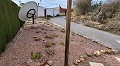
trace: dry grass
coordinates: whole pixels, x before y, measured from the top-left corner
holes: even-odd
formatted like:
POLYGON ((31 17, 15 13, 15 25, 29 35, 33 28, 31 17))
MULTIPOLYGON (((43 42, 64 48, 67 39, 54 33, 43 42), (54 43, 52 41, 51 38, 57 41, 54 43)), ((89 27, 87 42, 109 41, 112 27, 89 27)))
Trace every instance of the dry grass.
POLYGON ((100 30, 106 31, 114 34, 120 35, 120 21, 116 20, 111 20, 113 19, 109 20, 111 19, 106 19, 106 23, 102 24, 100 23, 95 20, 93 20, 91 16, 85 16, 87 15, 84 16, 83 14, 82 16, 78 16, 74 19, 71 20, 76 23, 81 23, 85 25, 86 26, 99 29, 100 30))

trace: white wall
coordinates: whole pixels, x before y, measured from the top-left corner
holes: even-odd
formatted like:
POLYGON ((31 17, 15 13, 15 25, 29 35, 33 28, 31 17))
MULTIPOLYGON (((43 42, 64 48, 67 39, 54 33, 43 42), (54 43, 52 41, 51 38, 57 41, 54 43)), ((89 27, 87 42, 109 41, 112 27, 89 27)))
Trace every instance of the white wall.
POLYGON ((55 17, 58 13, 59 15, 59 10, 55 9, 54 10, 55 17))
POLYGON ((52 8, 48 8, 46 9, 47 15, 56 16, 58 13, 59 15, 59 10, 52 8))
MULTIPOLYGON (((58 13, 59 15, 59 9, 51 8, 46 8, 46 14, 47 15, 56 16, 58 13)), ((45 16, 44 14, 44 10, 45 8, 40 6, 38 6, 38 17, 42 17, 45 16)))
POLYGON ((38 7, 38 17, 43 16, 44 16, 44 9, 46 8, 39 6, 38 7))

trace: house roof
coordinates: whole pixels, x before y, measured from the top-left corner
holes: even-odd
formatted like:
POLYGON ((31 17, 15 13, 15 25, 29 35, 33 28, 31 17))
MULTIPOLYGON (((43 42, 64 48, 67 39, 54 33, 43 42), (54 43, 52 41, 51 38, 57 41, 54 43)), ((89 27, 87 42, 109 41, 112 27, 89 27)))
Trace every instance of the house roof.
MULTIPOLYGON (((67 10, 68 9, 62 8, 60 6, 60 11, 61 13, 65 13, 67 10)), ((71 9, 71 13, 72 12, 75 10, 71 9)))
POLYGON ((65 13, 67 10, 68 9, 62 8, 60 6, 60 11, 61 13, 65 13))

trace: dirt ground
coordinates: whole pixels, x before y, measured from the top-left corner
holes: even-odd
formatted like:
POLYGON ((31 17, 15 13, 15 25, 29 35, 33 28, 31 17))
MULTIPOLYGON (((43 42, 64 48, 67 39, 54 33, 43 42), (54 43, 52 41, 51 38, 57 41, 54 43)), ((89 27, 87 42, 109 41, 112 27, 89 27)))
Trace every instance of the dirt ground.
MULTIPOLYGON (((32 25, 30 20, 26 22, 26 24, 20 30, 14 39, 9 43, 8 44, 6 48, 5 52, 2 53, 0 59, 0 66, 29 66, 28 63, 30 59, 32 50, 34 52, 40 52, 44 54, 48 59, 48 61, 53 61, 53 66, 64 66, 64 57, 65 39, 65 33, 63 29, 62 28, 52 24, 47 21, 43 19, 40 18, 35 20, 36 23, 33 25, 32 25), (52 55, 50 55, 45 51, 49 48, 55 51, 56 52, 52 55), (46 47, 46 43, 53 43, 55 44, 48 47, 46 47), (34 37, 38 37, 41 38, 37 41, 36 42, 34 37), (47 36, 52 36, 51 35, 55 37, 49 37, 47 36)), ((80 57, 78 56, 80 56, 86 53, 91 53, 95 51, 102 50, 107 50, 108 48, 99 44, 88 39, 78 35, 72 32, 71 31, 70 40, 70 44, 69 61, 69 65, 73 64, 74 61, 80 57)), ((115 58, 114 59, 115 55, 103 54, 101 56, 97 57, 90 57, 88 58, 77 66, 90 66, 89 62, 103 63, 106 66, 120 66, 120 64, 115 58)), ((37 65, 32 65, 35 66, 37 65)))

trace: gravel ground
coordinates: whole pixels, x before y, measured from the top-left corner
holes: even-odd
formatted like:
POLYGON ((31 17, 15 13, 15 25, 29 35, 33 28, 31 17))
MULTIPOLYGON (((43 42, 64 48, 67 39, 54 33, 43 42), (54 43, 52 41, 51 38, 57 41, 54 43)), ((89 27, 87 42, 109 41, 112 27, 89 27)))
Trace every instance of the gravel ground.
MULTIPOLYGON (((49 61, 53 61, 54 62, 53 66, 64 66, 64 53, 65 43, 64 45, 65 39, 65 33, 63 29, 54 25, 43 19, 40 18, 35 20, 36 24, 32 25, 30 20, 26 22, 26 24, 20 30, 14 39, 9 43, 8 44, 6 48, 5 52, 2 53, 0 59, 0 66, 29 66, 28 62, 29 62, 31 55, 30 55, 32 51, 35 52, 41 52, 47 57, 49 61), (52 49, 56 52, 53 55, 49 55, 46 51, 48 48, 52 49), (45 47, 48 42, 54 43, 56 45, 52 45, 49 47, 45 47), (36 41, 35 41, 33 37, 36 37, 34 36, 40 37, 40 40, 36 41), (53 38, 45 38, 46 34, 47 36, 51 35, 55 35, 54 36, 53 38)), ((72 32, 71 33, 70 45, 69 60, 69 65, 73 64, 74 61, 79 58, 79 56, 89 52, 90 53, 91 53, 98 50, 107 50, 108 48, 99 44, 88 39, 78 35, 72 32)), ((93 62, 102 63, 106 66, 120 66, 120 64, 114 57, 116 56, 107 54, 102 54, 101 56, 97 57, 91 57, 86 60, 78 65, 79 66, 90 66, 89 62, 93 62)), ((38 65, 34 65, 32 66, 36 66, 38 65)))

